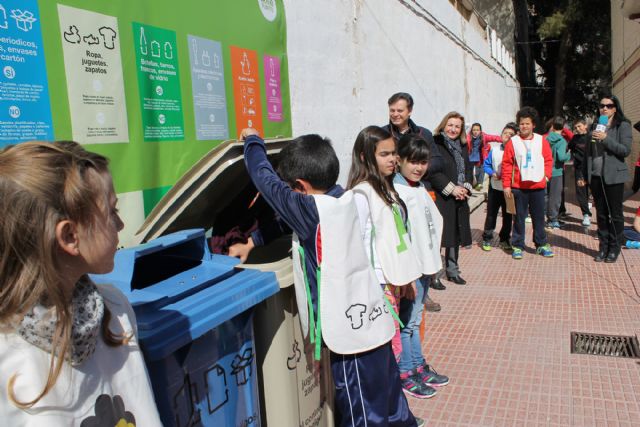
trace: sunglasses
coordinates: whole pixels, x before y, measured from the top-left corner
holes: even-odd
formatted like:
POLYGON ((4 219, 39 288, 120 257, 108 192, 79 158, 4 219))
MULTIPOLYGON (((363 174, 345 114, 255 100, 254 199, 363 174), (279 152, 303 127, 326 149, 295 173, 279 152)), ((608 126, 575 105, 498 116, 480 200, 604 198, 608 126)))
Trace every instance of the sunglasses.
POLYGON ((611 109, 615 108, 615 104, 611 103, 609 104, 599 104, 599 108, 602 109, 606 109, 604 108, 611 109))

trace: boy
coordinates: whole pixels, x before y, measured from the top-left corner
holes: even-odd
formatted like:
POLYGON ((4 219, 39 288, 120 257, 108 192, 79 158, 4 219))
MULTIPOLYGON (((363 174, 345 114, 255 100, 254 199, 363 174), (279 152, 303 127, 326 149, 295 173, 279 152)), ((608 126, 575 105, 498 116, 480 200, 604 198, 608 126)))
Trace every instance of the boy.
POLYGON ((512 258, 517 260, 522 259, 523 255, 525 232, 525 218, 530 211, 534 233, 533 238, 537 253, 545 257, 553 257, 554 253, 547 241, 547 236, 545 230, 545 200, 546 186, 551 177, 553 160, 549 143, 539 134, 533 133, 538 116, 537 111, 531 107, 524 107, 517 113, 516 120, 519 126, 520 134, 512 137, 505 147, 502 166, 502 181, 505 198, 515 197, 516 213, 511 241, 512 247, 512 258))
POLYGON ((511 235, 512 223, 512 214, 507 212, 506 207, 506 203, 503 192, 502 177, 502 164, 505 145, 517 132, 517 128, 515 123, 508 123, 504 128, 501 135, 502 144, 491 143, 491 148, 483 164, 484 171, 490 178, 490 184, 488 193, 487 208, 487 213, 484 226, 482 249, 486 251, 491 251, 491 241, 493 237, 493 232, 496 226, 498 212, 501 208, 503 217, 501 229, 499 233, 500 244, 500 248, 506 251, 511 251, 511 246, 509 240, 511 235))
POLYGON ((552 169, 552 176, 547 186, 547 212, 548 222, 545 228, 554 229, 560 229, 561 225, 558 219, 560 211, 562 197, 564 178, 563 174, 564 170, 564 163, 570 159, 570 155, 567 150, 567 142, 561 135, 564 128, 565 120, 561 117, 557 116, 552 119, 551 127, 546 139, 550 146, 553 160, 552 169))
POLYGON ((324 342, 331 351, 330 357, 335 388, 335 406, 338 425, 348 426, 381 425, 414 427, 423 425, 424 421, 413 417, 401 388, 398 368, 389 343, 396 330, 376 277, 369 263, 361 237, 353 194, 336 185, 339 171, 339 162, 330 142, 317 135, 306 135, 298 138, 281 151, 278 169, 281 179, 268 161, 264 142, 254 129, 244 129, 239 138, 245 141, 244 152, 247 170, 257 189, 285 223, 294 231, 294 283, 303 332, 316 344, 316 360, 320 355, 320 344, 324 342))

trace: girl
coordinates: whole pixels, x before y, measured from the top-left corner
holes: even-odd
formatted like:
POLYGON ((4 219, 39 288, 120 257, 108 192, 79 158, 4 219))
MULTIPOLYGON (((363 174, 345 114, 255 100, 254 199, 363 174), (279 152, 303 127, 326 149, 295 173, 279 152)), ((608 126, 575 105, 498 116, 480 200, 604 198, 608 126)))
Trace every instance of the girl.
POLYGON ((428 178, 436 194, 436 204, 444 220, 444 226, 441 246, 445 248, 446 272, 448 280, 460 285, 465 285, 466 281, 461 277, 458 263, 459 247, 471 245, 470 212, 467 200, 471 196, 472 169, 468 156, 468 152, 463 132, 464 126, 464 117, 456 112, 449 112, 442 120, 434 132, 434 141, 442 157, 441 166, 436 170, 429 171, 428 178))
POLYGON ((473 166, 473 173, 476 183, 475 190, 481 190, 484 178, 483 163, 490 149, 489 142, 500 142, 501 140, 500 136, 487 134, 482 131, 482 127, 480 123, 473 123, 470 133, 467 136, 467 145, 469 156, 469 160, 473 166))
POLYGON ((504 153, 505 144, 517 133, 517 125, 514 123, 508 123, 504 128, 502 132, 502 144, 493 144, 484 163, 484 170, 490 177, 490 185, 488 193, 487 207, 487 211, 482 239, 482 249, 486 251, 491 251, 491 242, 496 225, 498 211, 502 208, 502 226, 499 234, 500 248, 506 251, 511 251, 510 239, 512 224, 512 214, 507 211, 505 198, 504 198, 501 175, 502 169, 502 160, 504 153))
MULTIPOLYGON (((360 132, 355 142, 352 154, 352 164, 349 174, 347 188, 353 189, 366 249, 377 276, 393 308, 393 312, 397 312, 397 299, 403 296, 414 297, 416 288, 414 281, 421 277, 421 269, 412 247, 407 231, 407 211, 405 203, 401 200, 392 182, 396 164, 396 153, 395 142, 387 131, 376 126, 369 126, 360 132)), ((427 390, 423 383, 416 384, 411 394, 427 397, 433 394, 434 390, 427 390)), ((392 343, 397 358, 401 353, 401 342, 398 326, 398 331, 392 343)))
POLYGON ((141 353, 137 344, 133 311, 124 296, 111 286, 96 286, 88 277, 89 273, 104 274, 112 270, 119 232, 123 227, 116 208, 116 198, 106 158, 86 151, 74 142, 47 143, 30 142, 8 147, 0 153, 0 205, 4 216, 0 228, 0 402, 0 418, 12 425, 136 425, 161 425, 141 353))
MULTIPOLYGON (((430 275, 437 273, 442 265, 440 255, 440 243, 442 232, 442 219, 433 201, 420 181, 427 171, 430 152, 427 140, 418 134, 406 134, 401 137, 398 143, 398 172, 394 177, 395 187, 407 205, 409 221, 409 233, 413 247, 422 265, 422 273, 430 275)), ((400 300, 400 318, 405 324, 400 333, 402 348, 399 364, 400 376, 404 390, 417 398, 432 397, 436 392, 433 386, 443 386, 449 383, 448 377, 438 374, 430 368, 423 357, 420 336, 420 328, 424 303, 428 290, 430 277, 425 275, 416 283, 417 291, 414 299, 404 298, 400 300), (421 390, 423 394, 416 393, 421 390)))
POLYGON ((624 227, 623 204, 624 183, 629 179, 629 173, 625 158, 630 154, 632 142, 631 124, 622 111, 618 98, 612 95, 606 95, 601 98, 599 106, 599 115, 605 117, 607 122, 604 131, 594 128, 588 139, 593 142, 586 145, 584 158, 581 164, 576 165, 576 175, 579 180, 578 185, 582 187, 588 184, 591 190, 596 208, 597 230, 599 241, 599 250, 593 261, 613 263, 617 260, 621 247, 624 243, 624 227))

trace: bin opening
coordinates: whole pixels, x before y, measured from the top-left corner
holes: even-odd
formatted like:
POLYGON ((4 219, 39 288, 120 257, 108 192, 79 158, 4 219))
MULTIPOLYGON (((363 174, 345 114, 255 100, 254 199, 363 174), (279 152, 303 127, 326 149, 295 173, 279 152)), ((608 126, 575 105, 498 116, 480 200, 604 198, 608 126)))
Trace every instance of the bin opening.
POLYGON ((160 282, 201 265, 204 254, 204 239, 189 239, 183 243, 170 247, 165 250, 143 255, 137 258, 134 268, 131 284, 131 290, 137 289, 140 290, 152 285, 160 282))

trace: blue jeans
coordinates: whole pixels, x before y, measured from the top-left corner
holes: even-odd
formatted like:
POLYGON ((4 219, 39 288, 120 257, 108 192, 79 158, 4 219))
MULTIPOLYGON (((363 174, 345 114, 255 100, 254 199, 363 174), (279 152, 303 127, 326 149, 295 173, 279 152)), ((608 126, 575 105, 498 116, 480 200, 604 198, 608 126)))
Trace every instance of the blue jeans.
POLYGON ((546 189, 527 190, 512 188, 512 192, 515 199, 516 211, 516 215, 513 226, 511 243, 513 247, 524 249, 525 233, 525 219, 530 212, 533 228, 533 240, 536 248, 547 244, 547 237, 545 229, 545 199, 546 189))
POLYGON ((416 282, 417 293, 414 300, 403 299, 400 301, 399 316, 404 325, 400 332, 402 348, 398 365, 400 374, 416 368, 425 363, 425 360, 422 354, 422 350, 419 331, 424 307, 423 299, 428 288, 430 277, 424 276, 416 282))

